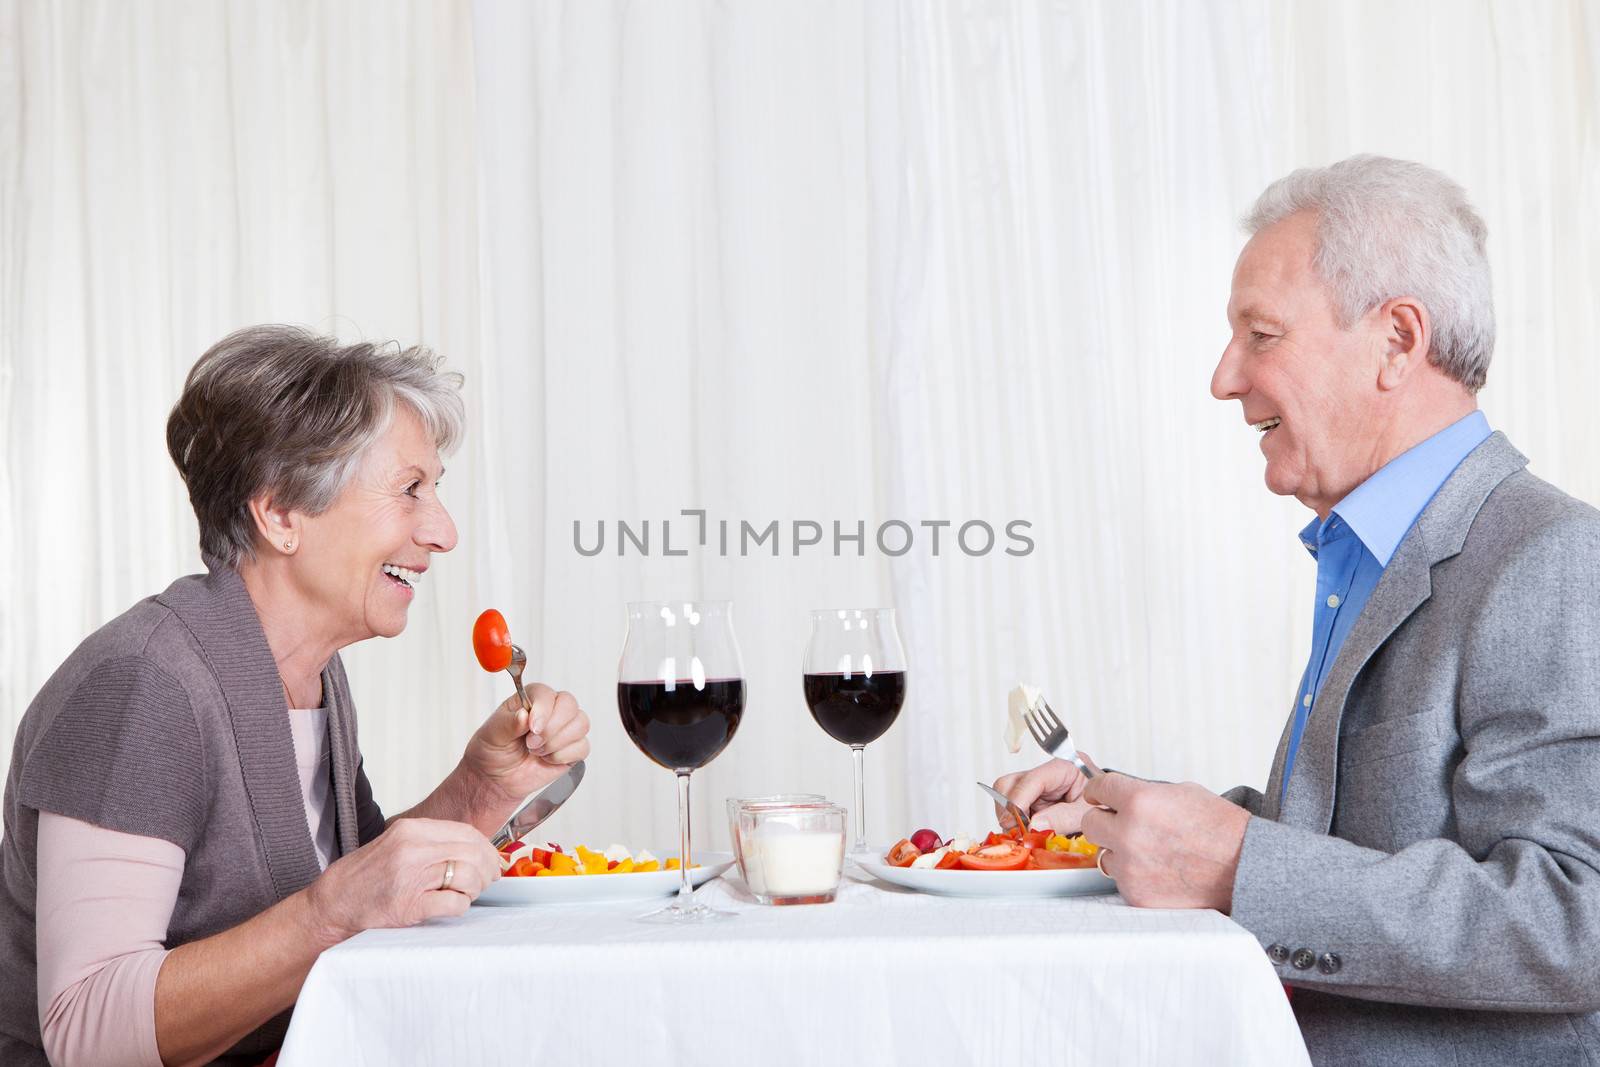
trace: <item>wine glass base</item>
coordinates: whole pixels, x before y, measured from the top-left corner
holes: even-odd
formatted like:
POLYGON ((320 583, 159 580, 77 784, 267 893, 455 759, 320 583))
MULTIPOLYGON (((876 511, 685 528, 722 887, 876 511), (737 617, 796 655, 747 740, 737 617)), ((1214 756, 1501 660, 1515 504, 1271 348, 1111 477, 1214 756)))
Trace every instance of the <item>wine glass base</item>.
POLYGON ((691 925, 719 922, 736 918, 735 913, 715 909, 699 903, 691 903, 686 906, 676 901, 662 909, 637 917, 635 921, 654 924, 691 925))

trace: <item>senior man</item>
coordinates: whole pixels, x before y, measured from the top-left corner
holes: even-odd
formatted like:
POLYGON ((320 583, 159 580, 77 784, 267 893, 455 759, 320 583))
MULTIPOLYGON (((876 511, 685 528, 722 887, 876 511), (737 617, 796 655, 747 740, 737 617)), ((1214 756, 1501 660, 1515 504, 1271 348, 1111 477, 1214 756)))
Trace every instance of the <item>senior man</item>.
POLYGON ((1239 401, 1245 422, 1260 434, 1269 490, 1294 496, 1317 515, 1298 535, 1317 567, 1312 647, 1264 792, 1242 787, 1221 798, 1197 785, 1151 782, 1112 772, 1084 783, 1070 763, 1055 761, 996 783, 1041 823, 1084 834, 1104 847, 1103 865, 1131 905, 1222 910, 1256 935, 1286 984, 1313 1060, 1333 1064, 1579 1064, 1600 1059, 1600 513, 1526 472, 1527 461, 1476 407, 1495 337, 1484 225, 1454 181, 1421 165, 1366 155, 1284 177, 1262 193, 1249 217, 1227 312, 1232 334, 1211 380, 1215 398, 1239 401))

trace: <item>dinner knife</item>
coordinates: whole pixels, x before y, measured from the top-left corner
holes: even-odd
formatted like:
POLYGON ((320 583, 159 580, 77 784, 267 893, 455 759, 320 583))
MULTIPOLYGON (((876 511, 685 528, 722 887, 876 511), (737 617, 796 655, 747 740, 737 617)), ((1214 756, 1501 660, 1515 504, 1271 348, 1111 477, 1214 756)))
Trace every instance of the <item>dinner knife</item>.
POLYGON ((491 842, 497 850, 521 838, 545 821, 575 792, 585 773, 585 762, 579 759, 566 772, 528 799, 493 836, 491 842))
POLYGON ((1000 820, 1004 829, 1012 828, 1004 824, 1009 822, 1020 832, 1027 831, 1030 823, 1029 816, 1006 796, 981 781, 977 785, 995 801, 999 813, 1004 815, 1000 820))

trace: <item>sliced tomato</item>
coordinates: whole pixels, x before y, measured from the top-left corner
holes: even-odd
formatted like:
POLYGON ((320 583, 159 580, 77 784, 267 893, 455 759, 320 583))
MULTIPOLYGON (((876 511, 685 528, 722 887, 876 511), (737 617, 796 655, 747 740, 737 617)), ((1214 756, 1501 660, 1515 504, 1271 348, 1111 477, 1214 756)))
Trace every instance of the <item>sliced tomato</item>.
POLYGON ((507 669, 512 659, 512 644, 508 627, 501 613, 492 608, 483 612, 476 621, 473 630, 473 647, 479 663, 486 671, 497 672, 507 669))
POLYGON ((1084 869, 1095 865, 1093 856, 1050 850, 1046 848, 1034 848, 1032 852, 1032 862, 1040 869, 1084 869))
POLYGON ((975 870, 1016 870, 1024 868, 1034 852, 1019 842, 1007 839, 1002 843, 982 846, 974 852, 961 855, 960 860, 961 868, 975 870))
POLYGON ((891 865, 899 867, 910 867, 913 861, 922 854, 909 840, 902 839, 893 846, 886 855, 886 861, 891 865))
POLYGON ((1010 832, 990 832, 985 839, 983 843, 983 847, 1006 843, 1015 839, 1010 832))
POLYGON ((1052 834, 1049 829, 1043 830, 1030 830, 1024 833, 1021 839, 1023 844, 1030 848, 1044 848, 1052 834))
POLYGON ((960 866, 960 860, 963 854, 952 850, 944 853, 939 859, 935 866, 935 869, 945 870, 950 869, 954 869, 960 866))
POLYGON ((536 868, 542 868, 543 864, 537 865, 530 857, 525 856, 518 859, 506 873, 508 876, 517 877, 534 876, 537 872, 536 868))

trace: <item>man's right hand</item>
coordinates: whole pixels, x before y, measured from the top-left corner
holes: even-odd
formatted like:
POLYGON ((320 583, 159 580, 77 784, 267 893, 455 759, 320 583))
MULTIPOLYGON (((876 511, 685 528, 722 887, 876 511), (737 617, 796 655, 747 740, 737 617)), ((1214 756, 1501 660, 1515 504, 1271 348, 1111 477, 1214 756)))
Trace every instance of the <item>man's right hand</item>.
MULTIPOLYGON (((1009 798, 1020 808, 1030 814, 1031 829, 1047 828, 1058 834, 1067 835, 1080 832, 1083 815, 1091 806, 1080 798, 1088 781, 1071 761, 1053 759, 1028 771, 1004 775, 994 782, 994 788, 1009 798)), ((1079 756, 1093 768, 1097 765, 1080 751, 1079 756)))
POLYGON ((473 899, 501 874, 498 853, 478 830, 463 823, 420 818, 397 818, 379 837, 331 864, 306 890, 315 919, 331 940, 338 942, 368 928, 407 927, 432 917, 464 914, 473 899), (440 889, 447 863, 454 861, 449 888, 440 889))

